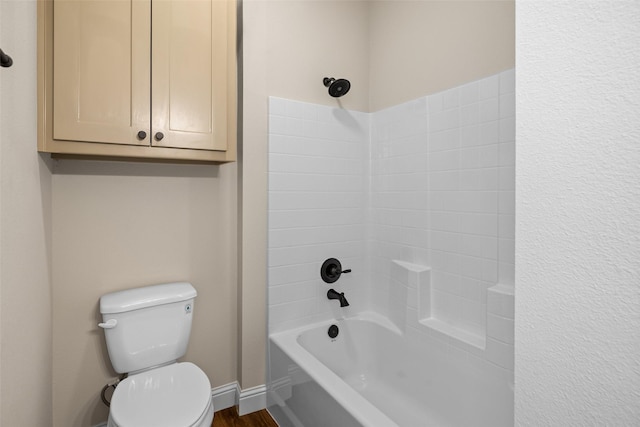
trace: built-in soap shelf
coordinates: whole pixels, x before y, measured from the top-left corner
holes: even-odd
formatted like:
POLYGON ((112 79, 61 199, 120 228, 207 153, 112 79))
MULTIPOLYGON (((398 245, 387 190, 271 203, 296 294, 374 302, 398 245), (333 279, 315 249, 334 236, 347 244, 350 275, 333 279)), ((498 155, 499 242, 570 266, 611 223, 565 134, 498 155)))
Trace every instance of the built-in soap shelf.
POLYGON ((486 337, 477 334, 473 332, 456 326, 433 317, 430 318, 420 319, 419 323, 424 326, 431 329, 446 335, 452 338, 470 345, 481 350, 485 350, 486 344, 486 337))
POLYGON ((486 310, 486 330, 481 334, 461 327, 434 316, 432 309, 433 299, 430 267, 393 259, 391 267, 391 276, 393 283, 405 285, 401 287, 396 287, 394 292, 390 292, 390 320, 395 323, 398 327, 403 328, 407 322, 407 308, 417 310, 417 328, 426 328, 437 334, 443 334, 447 339, 452 339, 486 353, 487 358, 502 366, 509 364, 509 353, 513 354, 514 285, 508 284, 497 284, 487 289, 485 306, 486 310), (405 292, 398 292, 398 289, 405 289, 405 292))

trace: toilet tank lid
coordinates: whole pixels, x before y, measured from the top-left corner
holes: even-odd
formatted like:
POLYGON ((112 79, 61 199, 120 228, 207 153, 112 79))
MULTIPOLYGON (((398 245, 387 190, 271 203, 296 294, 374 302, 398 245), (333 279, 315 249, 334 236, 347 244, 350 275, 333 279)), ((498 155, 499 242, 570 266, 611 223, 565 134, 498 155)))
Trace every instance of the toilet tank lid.
POLYGON ((153 306, 188 300, 196 297, 197 293, 195 289, 190 283, 183 282, 170 283, 141 287, 111 293, 103 295, 100 299, 100 313, 107 314, 126 312, 153 306))

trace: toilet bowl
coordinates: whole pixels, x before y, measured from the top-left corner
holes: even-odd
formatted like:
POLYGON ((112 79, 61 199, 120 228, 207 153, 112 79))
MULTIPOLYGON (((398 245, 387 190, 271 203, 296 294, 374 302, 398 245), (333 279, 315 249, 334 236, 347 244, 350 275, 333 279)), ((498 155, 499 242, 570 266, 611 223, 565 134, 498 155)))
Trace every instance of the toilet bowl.
POLYGON ((108 423, 108 427, 210 427, 213 419, 214 409, 211 396, 211 387, 206 374, 194 364, 188 362, 184 362, 153 369, 129 376, 118 385, 112 397, 108 423))
POLYGON ((196 291, 191 284, 182 282, 136 288, 104 295, 100 300, 100 310, 104 321, 98 325, 103 329, 111 363, 116 372, 129 374, 116 387, 111 400, 108 427, 210 427, 214 416, 210 382, 206 375, 198 366, 189 362, 178 362, 179 357, 185 356, 191 328, 196 291))

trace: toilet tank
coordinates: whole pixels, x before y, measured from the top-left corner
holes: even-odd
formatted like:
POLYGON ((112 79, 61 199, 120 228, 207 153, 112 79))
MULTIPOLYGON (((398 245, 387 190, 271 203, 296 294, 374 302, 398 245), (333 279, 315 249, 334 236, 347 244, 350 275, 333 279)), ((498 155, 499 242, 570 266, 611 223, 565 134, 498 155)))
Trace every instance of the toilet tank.
POLYGON ((107 294, 100 297, 100 310, 103 321, 99 326, 103 328, 109 355, 114 370, 119 373, 130 373, 174 361, 183 356, 186 352, 191 329, 194 302, 197 292, 190 283, 178 282, 142 287, 107 294))

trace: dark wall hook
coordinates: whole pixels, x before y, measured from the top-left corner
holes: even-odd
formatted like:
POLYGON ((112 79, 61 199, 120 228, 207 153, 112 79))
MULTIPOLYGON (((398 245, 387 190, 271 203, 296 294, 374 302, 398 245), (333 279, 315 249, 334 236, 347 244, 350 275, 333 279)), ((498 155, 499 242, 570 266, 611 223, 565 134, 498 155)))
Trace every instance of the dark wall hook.
POLYGON ((0 49, 0 66, 5 67, 10 67, 13 65, 13 61, 11 57, 8 55, 4 53, 2 49, 0 49))

